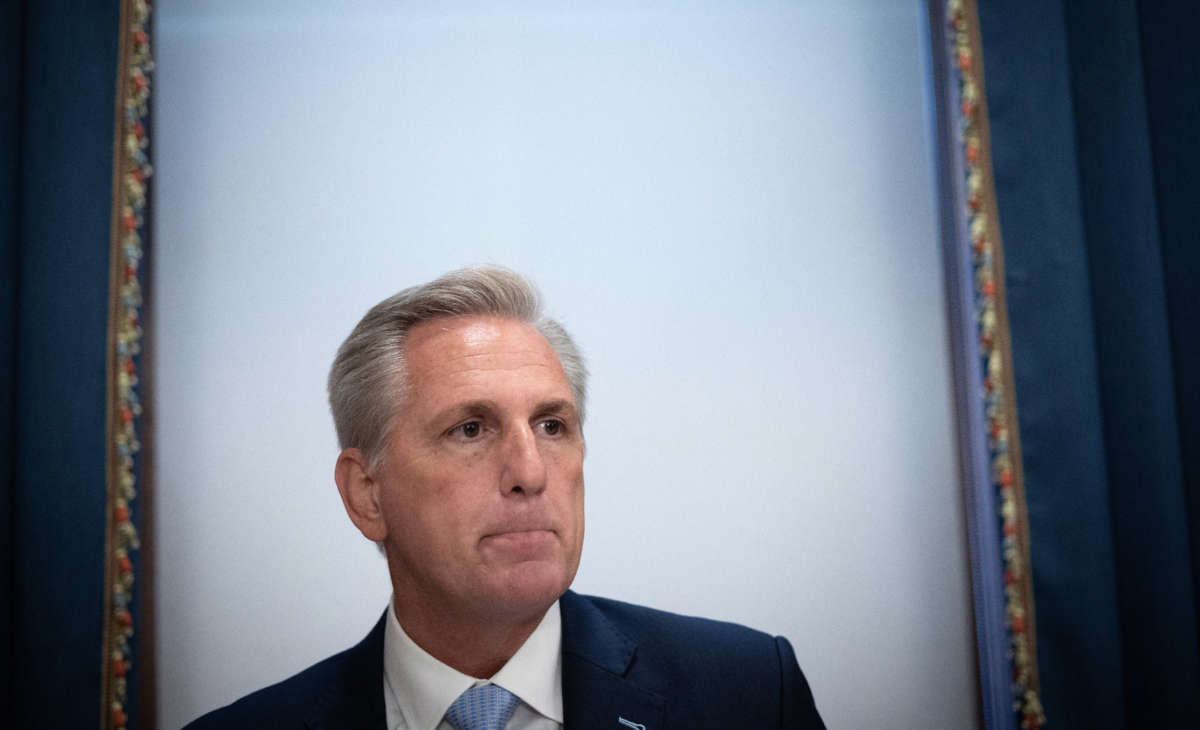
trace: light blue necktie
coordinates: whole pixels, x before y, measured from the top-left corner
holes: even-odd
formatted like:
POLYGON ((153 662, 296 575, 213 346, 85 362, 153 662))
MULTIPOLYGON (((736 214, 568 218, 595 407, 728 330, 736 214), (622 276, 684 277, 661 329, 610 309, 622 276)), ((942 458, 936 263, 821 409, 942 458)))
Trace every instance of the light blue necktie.
POLYGON ((462 693, 452 704, 445 714, 445 720, 457 730, 503 730, 520 700, 509 691, 495 684, 487 684, 473 687, 462 693))

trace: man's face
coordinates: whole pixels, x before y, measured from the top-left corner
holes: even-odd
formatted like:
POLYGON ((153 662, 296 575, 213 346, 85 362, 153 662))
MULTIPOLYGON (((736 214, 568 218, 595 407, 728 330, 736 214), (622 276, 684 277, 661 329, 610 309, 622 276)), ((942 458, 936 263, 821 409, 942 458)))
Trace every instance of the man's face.
POLYGON ((384 542, 398 603, 428 612, 445 612, 482 619, 538 617, 571 584, 579 563, 584 530, 583 438, 572 393, 559 361, 544 337, 528 324, 497 317, 463 317, 426 322, 411 329, 404 348, 409 386, 384 457, 379 497, 387 532, 384 542))

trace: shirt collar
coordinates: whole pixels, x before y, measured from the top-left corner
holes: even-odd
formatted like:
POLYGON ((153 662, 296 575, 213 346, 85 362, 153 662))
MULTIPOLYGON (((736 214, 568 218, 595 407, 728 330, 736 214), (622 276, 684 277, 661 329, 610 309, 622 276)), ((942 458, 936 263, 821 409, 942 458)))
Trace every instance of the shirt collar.
POLYGON ((384 640, 384 678, 388 689, 399 708, 406 725, 412 730, 435 730, 451 703, 464 691, 472 686, 493 683, 502 686, 539 713, 561 724, 564 720, 561 682, 561 617, 557 600, 548 610, 536 629, 508 662, 491 679, 479 680, 462 673, 443 663, 418 646, 404 631, 395 615, 394 602, 389 600, 384 640))

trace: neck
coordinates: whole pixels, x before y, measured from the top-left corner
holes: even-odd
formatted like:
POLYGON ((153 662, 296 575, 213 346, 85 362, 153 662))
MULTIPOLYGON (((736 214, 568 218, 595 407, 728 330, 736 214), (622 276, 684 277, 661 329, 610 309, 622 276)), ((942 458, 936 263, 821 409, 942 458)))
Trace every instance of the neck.
POLYGON ((396 616, 405 633, 422 649, 438 660, 460 672, 479 679, 490 678, 499 671, 520 648, 535 630, 545 615, 545 609, 535 616, 507 621, 463 616, 453 616, 443 611, 427 612, 413 602, 403 602, 399 593, 393 599, 396 616))

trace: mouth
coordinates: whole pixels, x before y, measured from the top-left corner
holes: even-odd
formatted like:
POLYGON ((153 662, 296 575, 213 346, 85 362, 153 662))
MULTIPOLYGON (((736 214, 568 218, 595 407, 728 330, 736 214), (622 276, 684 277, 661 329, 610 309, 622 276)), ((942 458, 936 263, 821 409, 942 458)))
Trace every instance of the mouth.
POLYGON ((520 535, 528 533, 557 533, 556 529, 549 521, 542 519, 533 519, 526 517, 518 517, 512 519, 499 522, 488 527, 483 535, 483 539, 496 538, 513 535, 520 535))
POLYGON ((498 531, 484 536, 482 544, 491 549, 530 559, 538 557, 555 545, 557 533, 553 530, 540 528, 526 529, 522 528, 498 531))
POLYGON ((483 539, 524 539, 532 537, 545 536, 551 536, 557 533, 551 528, 529 527, 521 527, 519 528, 511 528, 501 529, 484 535, 483 539))

